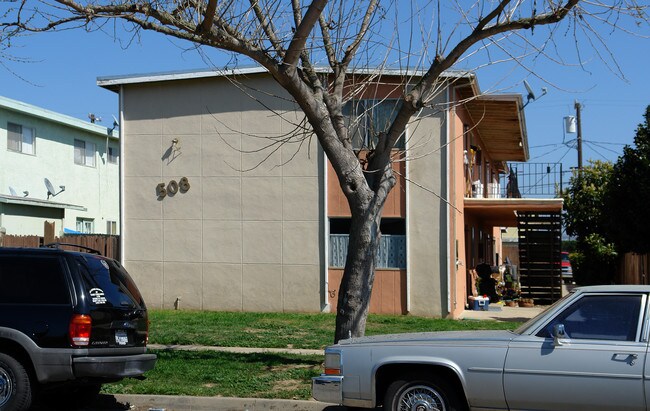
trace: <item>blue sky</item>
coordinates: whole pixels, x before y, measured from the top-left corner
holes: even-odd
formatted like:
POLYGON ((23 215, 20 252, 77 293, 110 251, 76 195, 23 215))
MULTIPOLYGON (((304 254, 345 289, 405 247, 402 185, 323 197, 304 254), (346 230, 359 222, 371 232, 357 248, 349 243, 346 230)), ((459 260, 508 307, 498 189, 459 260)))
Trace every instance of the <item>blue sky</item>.
MULTIPOLYGON (((481 89, 526 94, 522 81, 525 77, 539 96, 543 87, 548 88, 548 93, 529 104, 525 111, 532 162, 562 162, 566 170, 577 165, 577 151, 570 146, 576 135, 565 134, 563 130, 563 117, 575 114, 574 103, 576 99, 582 104, 583 156, 585 164, 589 159, 615 161, 625 144, 632 144, 636 129, 650 100, 650 83, 647 70, 650 65, 650 39, 619 35, 608 35, 608 45, 615 53, 617 61, 626 78, 620 79, 610 71, 588 50, 582 57, 588 63, 583 67, 568 67, 541 60, 533 62, 531 66, 537 77, 519 70, 498 66, 478 70, 478 78, 481 89)), ((38 34, 22 38, 14 42, 10 51, 13 56, 28 58, 30 62, 0 60, 0 95, 83 119, 91 112, 103 119, 102 125, 111 126, 113 115, 118 115, 118 102, 116 94, 96 86, 97 77, 105 76, 192 69, 203 69, 209 66, 195 51, 183 49, 188 46, 177 40, 172 40, 158 34, 146 33, 127 46, 111 38, 110 33, 71 30, 54 33, 38 34)), ((213 61, 217 66, 225 63, 227 59, 214 52, 213 61)))

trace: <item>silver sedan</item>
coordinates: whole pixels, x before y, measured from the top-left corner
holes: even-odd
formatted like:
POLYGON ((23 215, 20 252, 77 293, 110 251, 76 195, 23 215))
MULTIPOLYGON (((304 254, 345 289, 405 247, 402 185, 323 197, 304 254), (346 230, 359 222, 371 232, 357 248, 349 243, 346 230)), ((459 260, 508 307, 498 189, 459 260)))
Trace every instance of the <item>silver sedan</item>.
POLYGON ((381 405, 390 410, 579 410, 646 410, 646 396, 650 396, 650 373, 645 373, 650 329, 650 286, 595 286, 578 288, 542 313, 513 331, 482 331, 423 333, 376 336, 345 340, 325 349, 325 374, 313 379, 312 392, 316 400, 350 406, 371 408, 381 405))

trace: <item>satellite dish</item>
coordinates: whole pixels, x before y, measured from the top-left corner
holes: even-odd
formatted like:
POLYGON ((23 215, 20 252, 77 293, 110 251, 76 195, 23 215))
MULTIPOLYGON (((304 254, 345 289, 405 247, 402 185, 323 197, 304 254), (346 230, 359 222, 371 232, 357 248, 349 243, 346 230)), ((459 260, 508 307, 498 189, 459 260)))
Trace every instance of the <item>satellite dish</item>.
POLYGON ((56 192, 52 184, 48 178, 44 178, 44 182, 47 189, 48 190, 47 194, 47 198, 48 200, 51 195, 53 197, 59 194, 64 191, 65 191, 65 186, 62 185, 58 187, 60 187, 60 191, 56 192))
POLYGON ((528 93, 527 98, 530 102, 530 100, 535 100, 535 95, 531 87, 527 81, 525 80, 523 80, 524 85, 528 93))
POLYGON ((112 134, 115 129, 115 128, 119 127, 119 123, 116 117, 113 114, 113 123, 112 127, 107 129, 107 131, 109 135, 112 134))
POLYGON ((14 188, 10 186, 9 185, 9 189, 10 195, 15 196, 17 196, 17 194, 14 188))
MULTIPOLYGON (((534 101, 538 98, 535 94, 531 87, 529 83, 524 79, 523 82, 528 94, 527 95, 527 102, 520 108, 522 109, 532 101, 534 101)), ((544 87, 543 86, 541 95, 539 97, 540 98, 546 94, 548 89, 544 87)))

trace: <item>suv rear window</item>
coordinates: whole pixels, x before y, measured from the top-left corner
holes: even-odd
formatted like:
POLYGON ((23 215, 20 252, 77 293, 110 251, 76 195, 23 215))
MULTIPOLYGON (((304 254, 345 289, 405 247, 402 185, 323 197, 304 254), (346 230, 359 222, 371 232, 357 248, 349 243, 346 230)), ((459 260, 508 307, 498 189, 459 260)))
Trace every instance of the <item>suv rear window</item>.
POLYGON ((54 256, 20 256, 0 257, 0 304, 68 304, 70 300, 70 294, 68 290, 68 286, 60 259, 54 256))
POLYGON ((143 308, 144 303, 140 293, 130 276, 123 267, 114 261, 95 257, 77 256, 76 259, 82 278, 86 286, 86 291, 90 298, 91 303, 96 306, 133 308, 143 308))

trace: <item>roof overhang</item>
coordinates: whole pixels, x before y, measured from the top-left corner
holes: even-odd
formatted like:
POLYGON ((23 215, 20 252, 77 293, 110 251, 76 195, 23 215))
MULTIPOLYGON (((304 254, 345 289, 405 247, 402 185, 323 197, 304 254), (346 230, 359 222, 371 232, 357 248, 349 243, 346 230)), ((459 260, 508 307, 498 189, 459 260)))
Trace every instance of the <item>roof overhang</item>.
POLYGON ((503 198, 499 199, 489 198, 464 198, 464 205, 465 214, 480 220, 483 225, 495 227, 517 227, 517 213, 526 212, 561 212, 563 208, 563 199, 559 198, 547 199, 513 198, 503 198))
MULTIPOLYGON (((253 67, 248 67, 229 69, 215 69, 189 70, 135 74, 107 76, 102 76, 97 78, 97 85, 115 92, 119 91, 120 86, 147 83, 170 81, 225 77, 240 76, 248 76, 264 74, 270 73, 266 68, 258 66, 253 67)), ((352 76, 357 75, 378 77, 379 76, 419 77, 423 76, 426 72, 422 70, 414 69, 390 69, 382 68, 378 69, 362 68, 357 68, 348 72, 347 75, 352 76)), ((454 70, 445 70, 440 77, 451 79, 467 79, 474 78, 474 74, 468 71, 454 70)), ((331 68, 325 67, 315 67, 315 72, 326 74, 332 72, 331 68)))
POLYGON ((487 151, 488 156, 495 162, 503 164, 508 161, 525 162, 529 160, 529 151, 523 105, 523 99, 521 94, 490 94, 482 95, 474 78, 470 78, 470 80, 461 84, 456 87, 459 98, 472 122, 471 126, 483 143, 483 149, 487 151))
POLYGON ((19 101, 0 96, 0 108, 16 112, 34 117, 58 124, 92 133, 102 137, 109 137, 114 139, 118 139, 119 135, 117 131, 97 124, 85 121, 59 113, 32 105, 19 101))
POLYGON ((82 206, 70 204, 54 202, 47 200, 37 199, 31 198, 6 195, 0 194, 0 203, 9 204, 21 205, 35 207, 51 208, 60 209, 70 209, 80 211, 87 211, 87 208, 82 206))

